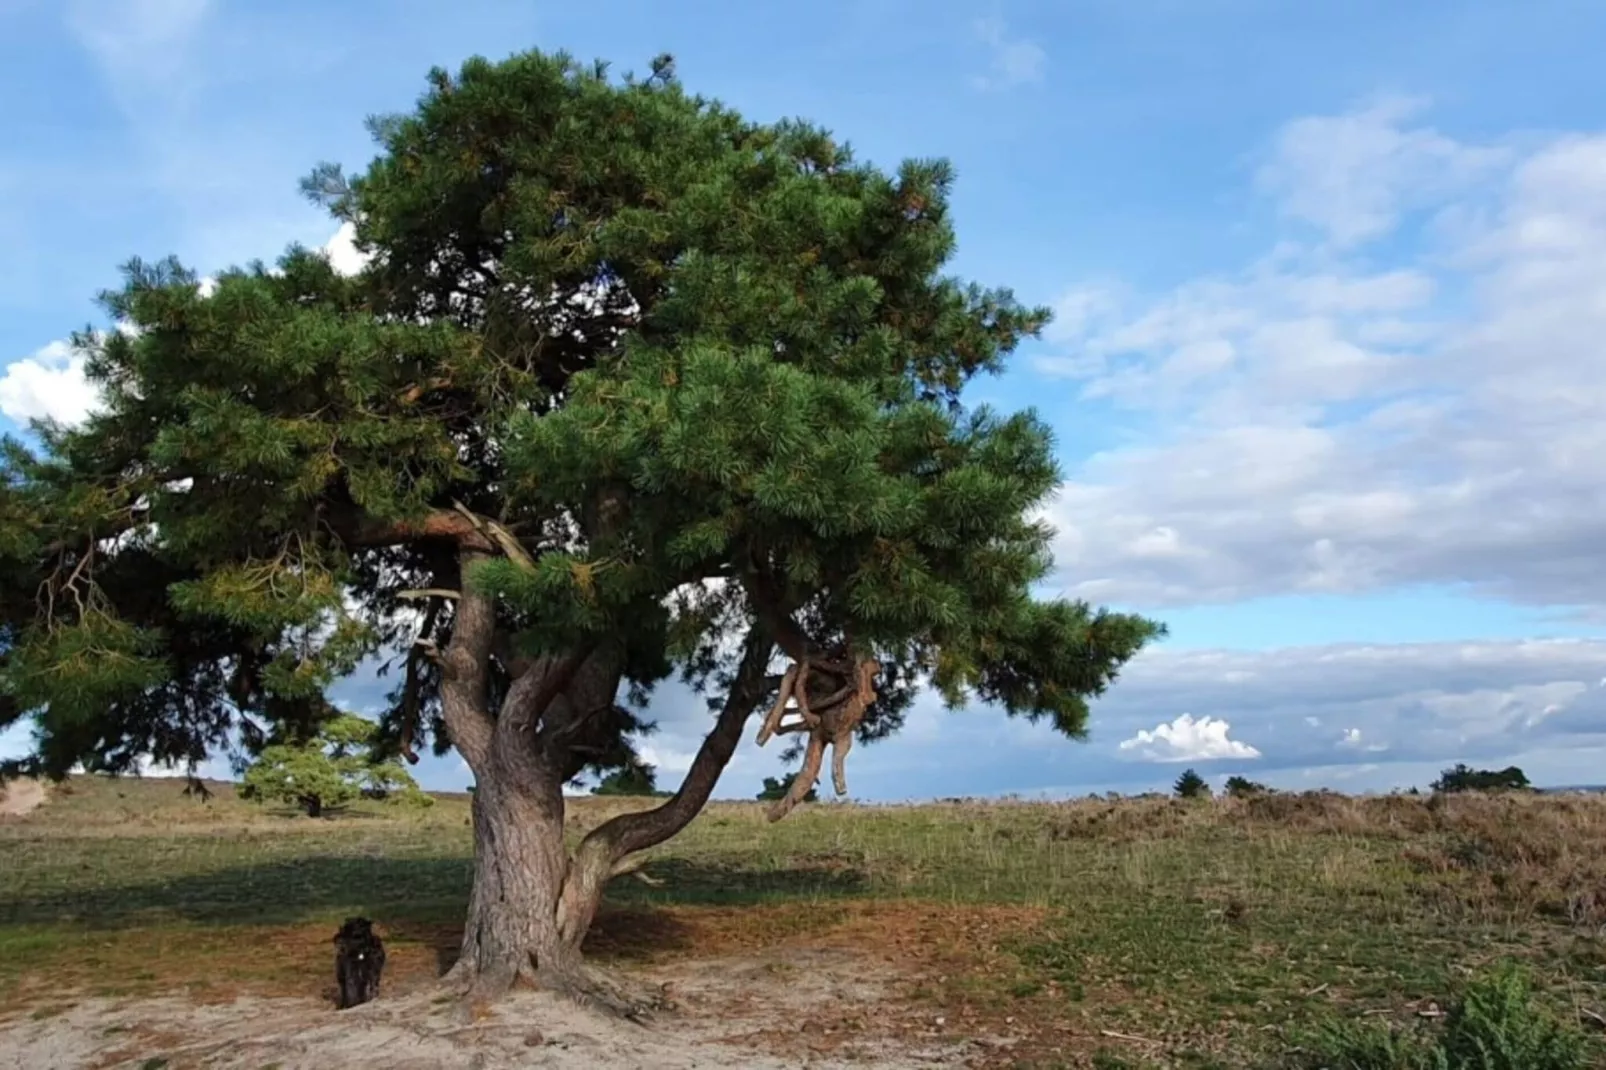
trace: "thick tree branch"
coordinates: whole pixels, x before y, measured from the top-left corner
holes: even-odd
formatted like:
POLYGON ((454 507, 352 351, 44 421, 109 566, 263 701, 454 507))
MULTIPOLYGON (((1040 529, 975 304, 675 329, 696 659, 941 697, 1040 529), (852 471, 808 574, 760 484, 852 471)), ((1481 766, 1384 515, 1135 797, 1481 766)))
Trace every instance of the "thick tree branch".
POLYGON ((503 703, 503 716, 513 728, 520 729, 532 726, 540 722, 555 699, 566 690, 583 664, 596 652, 600 641, 592 639, 558 657, 541 658, 539 670, 532 668, 517 676, 503 703))
POLYGON ((496 627, 494 602, 489 595, 473 589, 467 575, 474 565, 486 558, 484 553, 465 548, 459 556, 464 582, 452 621, 451 638, 441 658, 442 667, 440 689, 443 717, 453 742, 476 773, 484 769, 490 755, 495 726, 487 708, 488 662, 494 641, 496 627))
POLYGON ((715 725, 703 742, 679 789, 669 800, 650 810, 617 816, 587 835, 576 853, 560 904, 560 921, 566 934, 585 932, 603 886, 624 857, 662 843, 679 832, 702 810, 738 745, 747 720, 765 696, 766 671, 775 644, 767 629, 760 624, 749 630, 740 664, 715 725))
POLYGON ((743 577, 745 590, 756 615, 775 638, 775 642, 787 656, 799 665, 808 664, 839 675, 845 675, 853 669, 851 662, 832 657, 812 642, 806 633, 795 623, 777 588, 777 584, 756 561, 743 577))
POLYGON ((439 539, 453 542, 461 548, 487 554, 496 552, 497 546, 470 514, 455 510, 435 510, 414 521, 381 521, 360 513, 345 516, 331 515, 328 519, 333 530, 350 547, 383 547, 424 539, 439 539))
MULTIPOLYGON (((425 649, 416 642, 407 652, 401 712, 400 751, 409 764, 416 764, 419 759, 411 744, 419 727, 419 714, 421 703, 421 679, 419 671, 419 660, 427 655, 425 649)), ((440 599, 431 599, 418 633, 420 638, 427 642, 431 641, 442 604, 440 599)))

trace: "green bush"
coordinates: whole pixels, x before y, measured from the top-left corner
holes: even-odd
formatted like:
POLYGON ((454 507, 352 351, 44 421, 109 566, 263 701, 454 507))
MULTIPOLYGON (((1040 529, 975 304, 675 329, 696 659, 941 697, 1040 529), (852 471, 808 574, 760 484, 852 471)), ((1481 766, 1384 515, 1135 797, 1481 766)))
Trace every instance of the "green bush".
POLYGON ((1266 785, 1249 780, 1244 777, 1235 775, 1228 778, 1223 787, 1226 795, 1237 798, 1242 798, 1258 795, 1270 794, 1271 790, 1266 785))
MULTIPOLYGON (((785 797, 798 773, 792 773, 778 779, 770 777, 764 778, 762 790, 755 797, 760 801, 776 801, 785 797)), ((817 801, 817 791, 812 786, 802 800, 806 803, 812 803, 817 801)))
POLYGON ((1513 965, 1470 982, 1437 1030, 1398 1031, 1382 1023, 1341 1021, 1325 1024, 1310 1043, 1305 1067, 1324 1070, 1587 1070, 1589 1059, 1583 1035, 1559 1021, 1536 1002, 1529 979, 1513 965))
POLYGON ((371 750, 379 726, 363 718, 348 714, 333 718, 310 740, 272 744, 264 748, 242 777, 240 797, 262 802, 285 802, 301 807, 309 816, 318 817, 331 808, 343 806, 362 796, 412 806, 432 806, 434 799, 419 789, 412 777, 396 760, 376 761, 371 750))
POLYGON ((1209 798, 1212 794, 1207 782, 1194 770, 1190 768, 1183 773, 1174 784, 1173 790, 1177 796, 1185 799, 1202 798, 1209 798))
POLYGON ((1511 766, 1501 770, 1475 770, 1462 763, 1458 764, 1442 772, 1440 778, 1431 785, 1432 791, 1444 793, 1471 791, 1516 791, 1531 790, 1531 785, 1525 774, 1519 767, 1511 766))
POLYGON ((673 793, 657 789, 655 767, 649 764, 633 762, 610 773, 593 788, 591 794, 599 796, 632 796, 667 797, 673 793))

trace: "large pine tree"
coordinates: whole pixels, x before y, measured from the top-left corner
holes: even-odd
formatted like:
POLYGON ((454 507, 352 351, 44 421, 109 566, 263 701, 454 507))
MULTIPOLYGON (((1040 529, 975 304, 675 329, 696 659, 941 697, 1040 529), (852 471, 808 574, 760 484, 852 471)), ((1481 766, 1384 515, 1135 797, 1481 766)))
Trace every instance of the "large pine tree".
POLYGON ((457 978, 489 996, 522 977, 584 989, 579 947, 609 876, 684 827, 704 805, 754 711, 769 710, 760 735, 798 733, 806 762, 777 817, 815 785, 827 746, 840 764, 849 744, 894 732, 916 687, 929 681, 954 705, 975 699, 1081 738, 1093 697, 1161 626, 1030 592, 1050 567, 1048 528, 1029 517, 1058 481, 1048 429, 1032 415, 967 410, 960 391, 1042 327, 1048 313, 940 274, 954 247, 945 162, 905 162, 893 176, 861 163, 827 133, 798 121, 761 125, 682 90, 665 56, 639 81, 535 52, 434 73, 415 111, 371 124, 382 153, 359 176, 320 166, 306 188, 354 229, 369 266, 351 278, 303 248, 202 285, 177 263, 135 264, 105 303, 118 328, 78 336, 106 408, 77 428, 41 427, 38 451, 8 443, 0 489, 1 723, 33 717, 38 751, 11 771, 124 770, 142 757, 194 763, 238 737, 248 749, 307 736, 334 713, 326 689, 380 651, 402 650, 384 733, 397 750, 456 747, 474 772, 475 875, 457 978), (658 808, 614 818, 565 851, 563 785, 579 774, 627 767, 647 689, 676 670, 713 695, 714 722, 679 790, 658 808))

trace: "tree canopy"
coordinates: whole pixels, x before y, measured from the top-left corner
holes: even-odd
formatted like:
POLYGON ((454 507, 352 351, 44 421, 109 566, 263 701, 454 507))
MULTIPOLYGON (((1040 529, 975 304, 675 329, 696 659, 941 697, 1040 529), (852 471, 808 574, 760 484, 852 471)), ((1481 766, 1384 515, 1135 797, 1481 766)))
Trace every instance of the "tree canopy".
POLYGON ((979 701, 1082 738, 1092 699, 1161 627, 1150 620, 1034 593, 1051 569, 1050 528, 1037 515, 1059 479, 1049 427, 1031 411, 1007 414, 965 403, 964 387, 1042 329, 1049 312, 942 273, 955 248, 945 160, 908 160, 887 174, 805 121, 758 123, 683 89, 666 56, 641 80, 555 54, 532 52, 435 71, 414 110, 370 122, 380 153, 360 174, 320 164, 304 188, 353 230, 368 266, 349 278, 304 247, 203 280, 174 260, 129 263, 123 286, 102 298, 112 324, 75 336, 104 407, 78 427, 37 426, 37 449, 9 440, 0 459, 0 723, 33 718, 38 750, 10 770, 128 769, 142 757, 191 764, 237 739, 246 751, 310 734, 336 714, 329 687, 379 659, 396 673, 379 743, 412 758, 418 746, 456 747, 476 775, 476 910, 535 911, 541 925, 472 917, 462 962, 525 970, 514 943, 536 939, 544 962, 575 949, 614 860, 672 835, 704 804, 753 710, 774 700, 764 733, 808 732, 805 785, 833 745, 839 792, 846 746, 895 732, 916 690, 929 680, 952 706, 979 701), (633 766, 649 690, 673 672, 708 692, 718 715, 680 790, 659 809, 610 820, 562 863, 562 783, 633 766), (511 865, 495 823, 518 822, 531 857, 511 865), (784 678, 770 671, 777 648, 793 663, 784 678))
MULTIPOLYGON (((1035 415, 961 410, 961 387, 1043 326, 1048 312, 938 274, 953 249, 947 163, 915 160, 886 176, 824 132, 797 121, 760 125, 681 89, 668 70, 620 85, 563 55, 529 53, 499 64, 471 59, 454 79, 438 69, 415 113, 372 122, 384 152, 353 180, 322 166, 306 185, 347 222, 374 264, 358 278, 340 277, 321 254, 293 247, 278 263, 225 271, 209 291, 178 262, 129 263, 124 287, 102 297, 116 328, 77 335, 106 408, 77 428, 39 427, 40 451, 7 442, 0 488, 0 559, 5 565, 5 719, 39 715, 39 769, 128 769, 141 757, 196 762, 241 729, 251 744, 271 725, 310 725, 331 714, 326 687, 420 628, 445 643, 450 612, 403 613, 403 595, 457 569, 439 538, 491 517, 526 553, 486 561, 478 580, 498 597, 499 641, 533 653, 606 637, 620 643, 625 678, 645 688, 677 665, 704 677, 742 622, 736 589, 705 582, 740 577, 757 611, 888 650, 891 681, 860 729, 870 739, 894 730, 921 671, 957 700, 966 693, 1081 735, 1086 701, 1157 627, 1073 602, 1032 600, 1028 588, 1048 571, 1048 528, 1027 515, 1057 483, 1049 430, 1035 415)), ((568 765, 625 766, 632 715, 615 709, 568 765)), ((399 688, 387 725, 397 737, 413 703, 439 736, 438 679, 399 688)), ((415 658, 413 678, 439 674, 415 658)))
MULTIPOLYGON (((799 774, 794 772, 778 777, 764 777, 760 791, 755 796, 756 800, 775 802, 786 798, 790 793, 794 782, 799 774)), ((817 800, 817 791, 811 786, 804 795, 803 802, 813 802, 817 800)))
POLYGON ((1264 784, 1249 779, 1240 775, 1234 775, 1228 777, 1223 786, 1224 793, 1230 796, 1243 798, 1270 793, 1270 789, 1264 784))

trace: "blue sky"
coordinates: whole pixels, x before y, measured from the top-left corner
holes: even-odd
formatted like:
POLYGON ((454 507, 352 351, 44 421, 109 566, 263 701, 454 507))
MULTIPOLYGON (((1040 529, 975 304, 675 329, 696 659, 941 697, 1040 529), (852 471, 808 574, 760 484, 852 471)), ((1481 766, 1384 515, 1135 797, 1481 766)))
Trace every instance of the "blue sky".
MULTIPOLYGON (((885 167, 906 156, 948 156, 957 166, 958 273, 1057 307, 1055 327, 974 394, 1007 407, 1033 405, 1056 426, 1067 483, 1049 511, 1060 532, 1053 589, 1161 617, 1173 630, 1096 705, 1092 741, 1075 745, 981 709, 954 714, 923 704, 899 738, 854 752, 849 777, 857 798, 1161 788, 1189 764, 1216 780, 1238 772, 1279 785, 1377 789, 1424 783, 1449 762, 1521 763, 1539 783, 1601 781, 1606 767, 1606 360, 1606 74, 1594 47, 1606 36, 1606 6, 1578 2, 1181 0, 595 4, 149 0, 0 0, 0 88, 13 103, 0 126, 0 427, 46 413, 71 418, 92 402, 61 339, 98 316, 92 300, 129 256, 177 255, 203 272, 333 238, 334 224, 298 196, 296 181, 321 159, 359 167, 373 155, 362 118, 411 106, 430 66, 539 46, 642 71, 653 53, 673 51, 687 86, 764 120, 799 114, 828 126, 885 167)), ((666 687, 653 706, 663 728, 649 745, 669 779, 688 762, 705 722, 697 699, 666 687)), ((721 794, 749 795, 779 759, 744 744, 721 794)), ((457 787, 467 776, 454 757, 421 767, 427 784, 457 787)), ((373 685, 355 679, 344 692, 357 709, 372 701, 373 685)))

